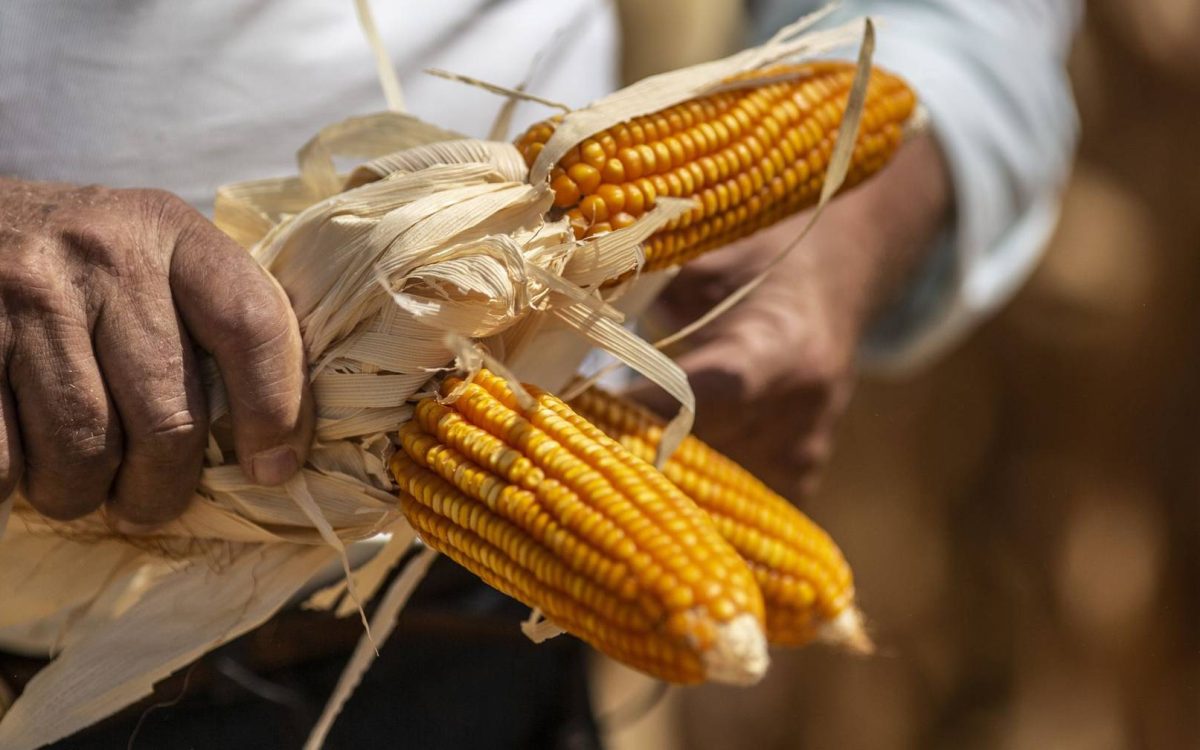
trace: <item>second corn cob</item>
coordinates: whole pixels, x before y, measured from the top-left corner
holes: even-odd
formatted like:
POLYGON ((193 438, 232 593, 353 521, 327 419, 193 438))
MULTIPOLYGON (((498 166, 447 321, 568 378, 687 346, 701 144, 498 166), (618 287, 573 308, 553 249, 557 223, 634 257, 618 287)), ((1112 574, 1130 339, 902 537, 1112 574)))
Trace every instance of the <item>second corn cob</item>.
MULTIPOLYGON (((690 435, 667 461, 662 472, 712 517, 718 529, 750 565, 764 595, 768 639, 778 645, 800 645, 818 637, 841 642, 857 651, 870 649, 854 601, 853 576, 842 554, 827 533, 785 499, 775 493, 739 465, 690 435)), ((652 461, 662 434, 662 421, 643 407, 593 387, 570 402, 581 418, 589 420, 641 458, 652 461)))
POLYGON ((674 682, 718 681, 742 684, 758 681, 767 667, 762 598, 750 569, 701 510, 660 473, 581 418, 554 396, 531 388, 537 404, 525 410, 504 380, 484 370, 468 383, 452 378, 443 383, 443 397, 456 396, 450 404, 429 397, 417 404, 415 417, 400 430, 401 448, 390 465, 400 486, 403 513, 426 542, 468 568, 492 586, 543 612, 550 620, 610 655, 655 676, 674 682))
MULTIPOLYGON (((651 236, 645 243, 645 271, 673 266, 747 235, 817 202, 856 68, 848 62, 827 61, 773 67, 740 77, 739 82, 761 80, 763 84, 711 94, 606 129, 570 149, 549 174, 557 208, 567 214, 577 237, 586 237, 627 226, 652 208, 660 195, 695 199, 696 207, 651 236)), ((916 97, 900 77, 873 68, 868 84, 865 106, 845 187, 850 187, 880 170, 900 145, 905 125, 915 110, 916 97)), ((556 128, 556 118, 532 126, 516 143, 530 166, 556 128)))

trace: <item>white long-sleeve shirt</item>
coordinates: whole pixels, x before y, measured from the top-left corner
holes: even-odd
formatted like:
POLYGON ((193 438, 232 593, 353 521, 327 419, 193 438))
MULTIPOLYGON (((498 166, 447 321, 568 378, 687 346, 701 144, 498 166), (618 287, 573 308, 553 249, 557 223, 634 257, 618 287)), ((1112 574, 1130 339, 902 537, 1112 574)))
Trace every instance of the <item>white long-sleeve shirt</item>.
MULTIPOLYGON (((0 174, 36 179, 169 189, 203 210, 210 210, 217 186, 236 181, 295 174, 295 153, 320 128, 347 117, 381 111, 386 107, 372 55, 350 0, 206 0, 199 2, 160 0, 3 0, 0 4, 0 174)), ((617 88, 615 11, 601 0, 374 0, 371 4, 376 23, 402 79, 406 109, 426 121, 476 137, 483 137, 503 100, 493 94, 424 74, 425 68, 440 68, 509 86, 519 84, 544 42, 562 28, 572 26, 569 42, 556 47, 554 63, 540 67, 531 87, 548 98, 580 106, 617 88)), ((523 103, 515 124, 530 123, 555 111, 523 103)))
MULTIPOLYGON (((845 0, 830 22, 867 14, 878 21, 876 63, 902 75, 914 86, 928 112, 953 178, 956 219, 900 304, 883 316, 864 346, 864 361, 879 368, 902 370, 926 361, 958 341, 981 320, 1008 300, 1036 265, 1056 223, 1060 190, 1068 175, 1079 125, 1064 62, 1083 12, 1083 0, 845 0)), ((765 34, 820 4, 806 0, 758 0, 759 33, 765 34)))
MULTIPOLYGON (((207 0, 203 3, 112 0, 6 0, 0 6, 0 174, 36 179, 166 188, 207 210, 219 184, 291 173, 295 151, 320 127, 347 116, 384 108, 372 60, 349 0, 207 0)), ((902 366, 923 360, 948 346, 1009 297, 1035 264, 1056 218, 1057 193, 1067 171, 1077 124, 1062 61, 1081 13, 1081 0, 845 0, 840 16, 869 14, 881 20, 876 61, 909 79, 929 111, 954 177, 957 221, 904 300, 873 332, 865 348, 869 362, 902 366)), ((500 101, 491 95, 419 73, 425 67, 440 67, 508 85, 519 82, 545 39, 569 25, 570 40, 530 86, 532 91, 569 104, 584 104, 616 87, 616 26, 613 11, 603 0, 375 0, 377 23, 402 75, 408 108, 423 119, 472 135, 483 135, 500 101)), ((808 0, 750 0, 765 28, 784 23, 821 4, 808 0)), ((547 114, 524 104, 517 125, 547 114)))

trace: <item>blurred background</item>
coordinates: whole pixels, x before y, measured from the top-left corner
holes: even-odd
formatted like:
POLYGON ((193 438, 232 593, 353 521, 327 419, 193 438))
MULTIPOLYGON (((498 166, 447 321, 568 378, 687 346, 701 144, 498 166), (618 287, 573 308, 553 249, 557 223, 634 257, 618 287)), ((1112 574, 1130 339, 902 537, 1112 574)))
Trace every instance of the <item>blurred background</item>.
MULTIPOLYGON (((881 654, 861 660, 819 648, 777 653, 769 678, 755 689, 673 689, 661 694, 648 680, 604 662, 596 670, 596 698, 611 747, 716 750, 800 748, 1200 748, 1200 382, 1200 0, 1093 0, 1071 60, 1084 134, 1056 236, 1037 273, 1008 308, 960 348, 925 371, 903 380, 863 379, 840 431, 836 457, 819 494, 802 506, 837 538, 855 569, 860 601, 870 618, 881 654)), ((679 45, 654 45, 652 31, 626 38, 624 74, 631 78, 721 53, 740 37, 727 3, 705 2, 624 3, 626 12, 675 16, 679 45)))
MULTIPOLYGON (((756 688, 669 688, 608 661, 593 659, 593 701, 609 750, 1042 749, 1200 748, 1200 221, 1200 0, 1092 0, 1070 61, 1083 132, 1057 231, 1037 272, 1007 307, 949 355, 904 380, 864 376, 839 430, 837 451, 819 492, 800 505, 837 540, 855 570, 859 602, 867 614, 880 653, 864 659, 817 647, 776 653, 768 678, 756 688)), ((617 0, 623 47, 621 75, 627 82, 741 49, 774 20, 791 20, 787 0, 617 0)), ((494 633, 439 610, 415 611, 402 622, 412 648, 388 651, 392 671, 371 672, 368 681, 431 685, 441 665, 456 658, 471 668, 463 681, 452 671, 432 690, 405 702, 435 721, 463 722, 458 703, 438 706, 437 696, 452 693, 478 715, 492 701, 485 673, 525 664, 530 703, 566 689, 542 676, 561 672, 565 638, 526 652, 502 649, 493 663, 444 640, 447 632, 487 643, 494 633)), ((275 621, 161 688, 152 722, 166 719, 190 682, 228 684, 278 703, 244 663, 288 686, 290 665, 317 654, 320 690, 292 712, 315 716, 361 631, 352 617, 331 630, 309 628, 311 620, 275 621)), ((199 737, 233 714, 217 701, 185 731, 199 737)), ((247 706, 245 720, 280 742, 279 724, 264 720, 261 707, 247 706)), ((132 745, 128 724, 109 727, 101 748, 132 745)), ((351 703, 349 725, 396 705, 351 703)), ((454 123, 455 107, 429 118, 454 123)), ((140 731, 144 707, 128 713, 140 731)), ((719 446, 736 459, 738 446, 719 446)))

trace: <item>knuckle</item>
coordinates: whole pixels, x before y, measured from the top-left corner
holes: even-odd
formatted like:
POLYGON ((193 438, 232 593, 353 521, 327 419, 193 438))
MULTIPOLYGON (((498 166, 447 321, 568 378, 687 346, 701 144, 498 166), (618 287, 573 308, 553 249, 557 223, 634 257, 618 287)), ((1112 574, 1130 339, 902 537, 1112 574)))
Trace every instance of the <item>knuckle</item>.
POLYGON ((792 454, 792 459, 798 463, 810 469, 815 470, 827 464, 832 454, 832 442, 825 434, 816 434, 804 439, 799 440, 792 454))
POLYGON ((244 294, 226 306, 223 317, 224 331, 232 348, 246 354, 259 354, 265 356, 275 356, 275 352, 285 348, 291 336, 291 319, 286 308, 272 295, 256 294, 244 294))
MULTIPOLYGON (((112 279, 132 276, 138 269, 137 265, 130 262, 129 243, 122 241, 112 227, 97 222, 62 230, 60 240, 71 254, 72 262, 84 268, 97 270, 102 272, 112 279)), ((103 288, 104 276, 93 277, 86 283, 90 286, 103 288)))
POLYGON ((783 441, 781 458, 804 470, 813 471, 827 465, 833 454, 834 440, 832 422, 823 415, 811 414, 807 424, 788 441, 783 441))
POLYGON ((42 452, 26 456, 26 475, 29 479, 26 494, 29 501, 41 514, 56 520, 72 520, 88 514, 100 506, 106 497, 120 462, 121 448, 109 435, 92 434, 80 436, 76 439, 62 436, 62 448, 49 455, 42 452))
POLYGON ((202 450, 206 437, 206 429, 190 410, 184 409, 175 412, 161 419, 150 427, 143 435, 131 436, 131 443, 136 445, 137 452, 145 458, 160 464, 175 464, 190 460, 197 453, 202 450))
POLYGON ((18 254, 18 256, 0 265, 0 301, 8 314, 28 313, 37 315, 56 314, 66 309, 69 305, 68 293, 63 284, 62 274, 58 272, 36 254, 18 254))
POLYGON ((119 427, 112 423, 106 399, 88 394, 87 389, 68 388, 60 394, 61 399, 46 416, 47 423, 40 432, 40 439, 36 438, 26 448, 29 453, 28 462, 31 469, 67 478, 99 478, 114 474, 121 461, 121 436, 119 427))
POLYGON ((805 360, 810 364, 808 368, 813 379, 822 383, 831 389, 838 385, 843 379, 852 362, 852 356, 846 353, 848 349, 839 339, 828 333, 816 333, 810 337, 804 352, 805 360))
POLYGON ((30 235, 16 226, 4 224, 0 224, 0 247, 4 247, 7 255, 19 255, 29 243, 30 235))
POLYGON ((798 398, 810 409, 822 408, 831 404, 838 389, 839 377, 837 368, 819 357, 806 360, 791 373, 791 382, 784 382, 782 385, 789 390, 795 392, 798 398))
MULTIPOLYGON (((56 463, 55 473, 69 476, 86 477, 108 476, 115 473, 121 461, 121 447, 108 430, 78 427, 61 431, 57 437, 60 442, 56 463)), ((50 468, 43 462, 40 468, 50 468)))
POLYGON ((154 188, 137 188, 124 191, 124 196, 140 214, 150 227, 155 227, 160 234, 179 239, 194 231, 197 225, 204 223, 196 210, 180 197, 168 191, 154 188))
POLYGON ((123 197, 155 214, 162 215, 176 215, 190 210, 188 204, 172 192, 156 188, 130 188, 120 191, 123 197))

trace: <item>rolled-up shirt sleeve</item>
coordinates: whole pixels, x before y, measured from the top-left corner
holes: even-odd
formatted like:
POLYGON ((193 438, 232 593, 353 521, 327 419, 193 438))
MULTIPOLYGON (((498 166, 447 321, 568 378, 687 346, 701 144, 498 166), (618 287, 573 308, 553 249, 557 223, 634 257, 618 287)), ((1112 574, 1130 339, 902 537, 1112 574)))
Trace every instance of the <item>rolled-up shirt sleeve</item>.
MULTIPOLYGON (((864 342, 863 363, 878 369, 904 370, 926 362, 958 341, 989 314, 1006 302, 1035 267, 1056 224, 1060 192, 1068 174, 1079 128, 1064 61, 1083 12, 1081 0, 845 0, 831 22, 867 14, 878 22, 876 63, 904 76, 918 93, 948 163, 954 186, 955 218, 900 301, 887 310, 864 342)), ((805 10, 807 3, 768 3, 777 19, 785 4, 796 14, 805 10)))

